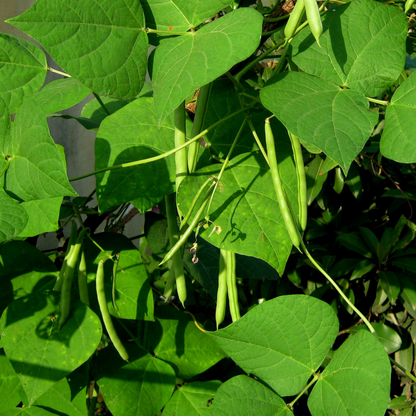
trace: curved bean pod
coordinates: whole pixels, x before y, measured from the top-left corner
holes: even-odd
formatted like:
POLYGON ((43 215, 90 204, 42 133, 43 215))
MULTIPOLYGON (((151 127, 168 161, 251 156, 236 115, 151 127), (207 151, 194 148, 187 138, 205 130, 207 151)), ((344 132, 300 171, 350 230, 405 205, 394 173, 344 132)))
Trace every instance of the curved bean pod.
POLYGON ((305 5, 305 9, 311 32, 315 38, 319 46, 320 46, 319 39, 323 32, 323 28, 320 14, 317 2, 316 0, 304 0, 305 5))
POLYGON ((219 326, 223 321, 225 316, 227 299, 227 266, 225 258, 226 256, 226 250, 221 249, 220 252, 219 265, 218 286, 217 295, 216 314, 215 314, 217 330, 218 330, 219 326))

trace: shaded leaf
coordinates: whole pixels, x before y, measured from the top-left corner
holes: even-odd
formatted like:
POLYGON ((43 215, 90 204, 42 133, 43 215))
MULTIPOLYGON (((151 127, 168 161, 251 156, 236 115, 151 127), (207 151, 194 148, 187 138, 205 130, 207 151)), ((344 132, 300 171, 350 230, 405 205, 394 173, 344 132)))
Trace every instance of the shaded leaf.
POLYGON ((23 206, 17 201, 6 194, 3 189, 0 189, 0 242, 4 242, 12 239, 18 236, 24 229, 29 219, 29 215, 23 206))
POLYGON ((0 398, 0 408, 4 410, 16 408, 16 406, 20 403, 21 399, 20 395, 22 388, 18 377, 15 371, 7 358, 2 350, 0 348, 0 389, 1 393, 0 398))

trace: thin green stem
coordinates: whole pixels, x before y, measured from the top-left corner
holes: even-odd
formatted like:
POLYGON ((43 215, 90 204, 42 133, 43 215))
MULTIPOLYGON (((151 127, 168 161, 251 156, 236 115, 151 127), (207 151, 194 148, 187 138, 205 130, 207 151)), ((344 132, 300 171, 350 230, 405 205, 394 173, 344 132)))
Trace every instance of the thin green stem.
POLYGON ((47 67, 46 69, 51 72, 61 75, 65 77, 71 77, 70 75, 58 70, 54 69, 50 67, 47 67))
POLYGON ((305 392, 319 379, 319 375, 315 373, 313 378, 301 392, 297 395, 293 401, 288 404, 287 403, 287 407, 292 410, 294 405, 305 392))
MULTIPOLYGON (((275 18, 263 18, 263 21, 268 22, 276 22, 284 20, 289 18, 290 14, 289 14, 275 18)), ((264 36, 264 33, 263 34, 264 36)))
POLYGON ((99 96, 99 95, 94 92, 93 93, 93 94, 96 99, 107 115, 110 115, 110 112, 109 111, 99 96))
POLYGON ((239 82, 242 76, 251 68, 255 65, 273 52, 273 51, 278 50, 286 44, 286 40, 283 40, 256 58, 245 67, 234 77, 237 82, 239 82))
POLYGON ((400 369, 403 372, 410 378, 415 382, 416 382, 416 377, 409 372, 397 362, 393 359, 390 356, 389 358, 393 365, 394 365, 400 369))
POLYGON ((225 74, 227 77, 233 84, 236 90, 237 91, 241 93, 244 92, 244 89, 240 82, 236 80, 236 79, 228 70, 225 74))
POLYGON ((208 205, 207 211, 206 211, 208 216, 210 212, 213 199, 219 183, 220 183, 223 173, 228 165, 232 153, 237 143, 246 123, 247 119, 248 118, 245 118, 234 140, 225 160, 219 174, 215 184, 214 189, 211 195, 208 205))
POLYGON ((391 105, 389 101, 374 99, 376 98, 366 97, 368 101, 385 106, 391 105))
POLYGON ((1 172, 0 173, 0 178, 2 177, 7 170, 9 166, 12 159, 12 157, 7 157, 7 159, 6 163, 3 168, 1 172))
POLYGON ((149 158, 108 167, 83 175, 73 178, 69 179, 70 182, 76 181, 92 176, 109 171, 114 170, 136 166, 153 162, 167 157, 175 153, 188 146, 202 137, 208 133, 208 132, 224 122, 236 116, 237 115, 246 111, 254 104, 252 103, 247 107, 239 110, 220 120, 209 127, 203 131, 199 134, 188 141, 183 145, 164 153, 160 155, 149 158))
POLYGON ((247 118, 247 122, 249 126, 257 144, 260 150, 268 165, 269 165, 269 160, 266 152, 263 146, 252 122, 250 118, 247 118))
POLYGON ((374 328, 364 315, 355 306, 348 298, 337 284, 314 259, 307 249, 305 244, 304 244, 303 240, 300 240, 301 246, 304 252, 311 262, 317 269, 317 270, 321 272, 332 285, 349 306, 352 308, 363 321, 372 334, 376 332, 374 328))
POLYGON ((168 30, 168 31, 163 30, 159 30, 147 28, 143 30, 148 33, 152 33, 166 35, 170 35, 174 36, 174 35, 178 36, 187 35, 192 35, 192 32, 180 32, 182 31, 177 32, 172 30, 173 31, 168 30))

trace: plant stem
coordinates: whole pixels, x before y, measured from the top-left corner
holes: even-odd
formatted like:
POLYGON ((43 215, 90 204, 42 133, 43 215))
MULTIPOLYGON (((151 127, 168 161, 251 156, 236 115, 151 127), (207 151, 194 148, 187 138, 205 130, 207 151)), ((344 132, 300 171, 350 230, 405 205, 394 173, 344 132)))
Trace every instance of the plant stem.
POLYGON ((159 30, 147 28, 143 30, 146 31, 144 32, 151 33, 168 35, 177 36, 188 35, 192 35, 192 32, 180 32, 172 31, 168 30, 168 31, 163 30, 159 30))
POLYGON ((313 378, 301 392, 296 396, 294 400, 287 405, 288 409, 292 409, 294 405, 305 392, 319 379, 319 375, 315 373, 313 378))
POLYGON ((374 334, 376 332, 374 328, 364 315, 356 308, 336 283, 315 260, 312 256, 307 249, 305 244, 301 239, 300 243, 303 250, 306 255, 314 266, 321 272, 337 291, 340 295, 345 301, 357 314, 363 321, 370 331, 370 332, 374 334))
POLYGON ((61 75, 65 77, 71 77, 70 75, 58 70, 54 69, 50 67, 47 67, 46 69, 51 72, 61 75))
POLYGON ((269 165, 269 160, 266 152, 263 146, 252 122, 250 118, 247 118, 247 122, 249 126, 253 136, 260 150, 268 165, 269 165))
POLYGON ((254 103, 245 108, 239 110, 220 120, 209 127, 196 136, 191 139, 181 146, 164 153, 160 155, 149 158, 108 167, 73 178, 69 179, 70 182, 76 181, 92 176, 109 171, 114 170, 136 166, 153 162, 167 157, 175 153, 188 146, 194 142, 198 140, 211 130, 216 127, 220 124, 234 117, 239 114, 248 110, 254 103))
POLYGON ((260 61, 262 60, 274 51, 279 49, 286 44, 286 40, 283 40, 259 56, 251 62, 245 67, 234 77, 237 82, 239 82, 239 81, 244 74, 251 68, 260 61))
MULTIPOLYGON (((290 14, 289 14, 275 18, 263 18, 263 21, 268 22, 276 22, 284 20, 289 18, 290 14)), ((263 34, 264 36, 264 33, 263 34)))
POLYGON ((379 100, 374 98, 368 97, 366 97, 368 101, 385 106, 391 105, 389 101, 379 100))
POLYGON ((389 358, 391 362, 391 363, 397 367, 403 372, 410 378, 415 382, 416 382, 416 377, 414 376, 398 363, 393 359, 390 356, 389 358))
POLYGON ((110 112, 109 111, 99 96, 99 95, 94 92, 93 93, 93 94, 96 99, 107 115, 110 115, 110 112))

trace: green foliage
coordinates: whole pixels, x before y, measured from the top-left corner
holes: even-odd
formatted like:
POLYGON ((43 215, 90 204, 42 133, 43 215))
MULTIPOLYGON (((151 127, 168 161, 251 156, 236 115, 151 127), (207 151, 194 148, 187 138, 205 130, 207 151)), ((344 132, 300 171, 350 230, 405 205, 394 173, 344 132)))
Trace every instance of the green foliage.
POLYGON ((0 416, 111 414, 115 416, 280 415, 413 415, 416 404, 414 357, 416 338, 416 225, 411 219, 416 207, 416 145, 415 21, 411 2, 326 2, 321 10, 322 34, 314 1, 308 3, 307 13, 312 29, 302 15, 291 29, 281 5, 226 0, 85 0, 37 0, 29 10, 7 21, 34 39, 65 72, 48 67, 44 51, 34 43, 0 33, 0 195, 0 416), (56 144, 49 131, 48 117, 72 118, 95 134, 95 172, 68 180, 66 158, 73 151, 56 144), (76 272, 70 290, 61 290, 56 280, 68 277, 68 263, 73 251, 65 226, 71 222, 84 252, 86 276, 76 272), (107 333, 96 294, 97 264, 104 265, 105 316, 115 325, 107 333), (123 229, 137 209, 144 215, 144 233, 129 239, 123 229), (221 249, 221 271, 227 271, 229 298, 222 288, 219 330, 215 315, 221 249), (77 195, 70 183, 95 175, 96 186, 84 195, 77 195), (35 246, 40 234, 56 232, 50 250, 43 253, 35 246), (90 93, 94 94, 78 116, 59 113, 84 100, 90 93), (265 148, 265 119, 270 123, 274 138, 265 148), (70 305, 68 320, 59 328, 63 304, 70 305), (48 70, 63 76, 43 86, 48 70), (283 184, 277 197, 274 185, 278 174, 283 184), (126 348, 122 360, 112 340, 126 348), (308 204, 308 226, 299 223, 308 204), (273 146, 278 166, 269 166, 273 146), (297 246, 293 247, 287 228, 288 220, 297 246), (297 136, 302 149, 290 145, 297 136), (279 206, 286 207, 284 221, 279 206), (156 49, 149 56, 149 42, 156 49))

